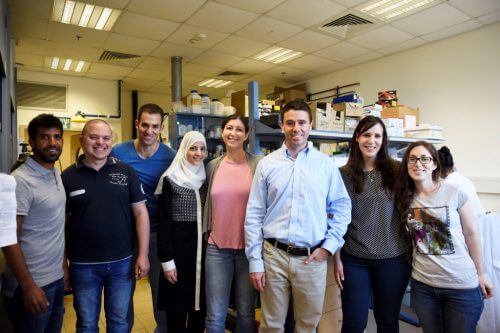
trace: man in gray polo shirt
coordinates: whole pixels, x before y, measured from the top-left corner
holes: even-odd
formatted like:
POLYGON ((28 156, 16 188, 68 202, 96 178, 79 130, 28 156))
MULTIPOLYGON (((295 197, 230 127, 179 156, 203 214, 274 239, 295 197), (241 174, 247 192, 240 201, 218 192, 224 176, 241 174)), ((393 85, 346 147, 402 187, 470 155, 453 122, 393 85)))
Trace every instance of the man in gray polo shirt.
POLYGON ((15 332, 61 332, 64 310, 63 304, 64 282, 64 232, 66 196, 59 171, 53 167, 62 152, 63 140, 63 130, 61 120, 49 114, 42 114, 32 119, 28 126, 29 143, 34 153, 12 173, 16 180, 17 218, 17 226, 18 244, 2 248, 9 267, 3 285, 3 300, 8 317, 12 321, 15 332))

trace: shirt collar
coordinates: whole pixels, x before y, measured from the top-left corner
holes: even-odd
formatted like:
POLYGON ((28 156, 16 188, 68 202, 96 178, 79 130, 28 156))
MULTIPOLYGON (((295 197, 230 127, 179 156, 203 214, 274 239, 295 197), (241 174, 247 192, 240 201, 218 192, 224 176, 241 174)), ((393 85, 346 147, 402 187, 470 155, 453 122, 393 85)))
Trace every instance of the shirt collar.
MULTIPOLYGON (((83 161, 83 160, 85 157, 85 155, 83 154, 81 155, 80 155, 75 163, 76 168, 79 169, 85 167, 87 167, 83 161)), ((118 160, 114 157, 108 156, 105 166, 115 165, 117 161, 118 160)))
POLYGON ((43 176, 51 174, 54 174, 54 169, 48 169, 39 164, 39 163, 30 156, 29 156, 25 162, 28 166, 34 170, 34 171, 43 176))
MULTIPOLYGON (((303 155, 307 156, 310 150, 313 149, 313 143, 310 141, 309 140, 307 146, 298 153, 297 158, 298 158, 302 155, 303 155)), ((286 157, 292 159, 292 158, 286 145, 284 141, 282 147, 284 151, 286 157)))

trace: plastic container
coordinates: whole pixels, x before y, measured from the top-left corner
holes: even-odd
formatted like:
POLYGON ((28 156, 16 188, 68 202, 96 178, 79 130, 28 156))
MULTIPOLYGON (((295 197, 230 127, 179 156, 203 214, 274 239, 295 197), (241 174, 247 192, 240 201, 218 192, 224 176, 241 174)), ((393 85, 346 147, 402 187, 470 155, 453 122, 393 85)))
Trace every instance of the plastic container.
POLYGON ((191 94, 187 96, 187 106, 190 111, 190 112, 199 114, 202 113, 202 99, 200 95, 198 94, 197 90, 191 90, 191 94))
POLYGON ((209 96, 208 98, 208 94, 201 94, 201 113, 204 114, 210 114, 211 102, 209 96))
POLYGON ((224 116, 224 104, 217 99, 213 99, 211 103, 211 114, 215 115, 224 116))

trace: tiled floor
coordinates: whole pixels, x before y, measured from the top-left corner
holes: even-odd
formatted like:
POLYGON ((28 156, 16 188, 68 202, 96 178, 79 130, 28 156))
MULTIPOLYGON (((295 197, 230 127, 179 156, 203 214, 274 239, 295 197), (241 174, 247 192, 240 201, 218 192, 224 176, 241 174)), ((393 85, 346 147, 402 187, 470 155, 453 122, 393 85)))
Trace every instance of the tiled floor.
MULTIPOLYGON (((137 333, 153 333, 156 325, 153 314, 150 288, 147 279, 142 279, 137 282, 134 298, 134 324, 132 332, 137 333)), ((74 333, 76 325, 76 315, 72 303, 72 296, 70 295, 65 297, 65 313, 62 333, 74 333)), ((99 322, 99 327, 101 332, 105 332, 105 321, 104 310, 102 310, 99 322)))

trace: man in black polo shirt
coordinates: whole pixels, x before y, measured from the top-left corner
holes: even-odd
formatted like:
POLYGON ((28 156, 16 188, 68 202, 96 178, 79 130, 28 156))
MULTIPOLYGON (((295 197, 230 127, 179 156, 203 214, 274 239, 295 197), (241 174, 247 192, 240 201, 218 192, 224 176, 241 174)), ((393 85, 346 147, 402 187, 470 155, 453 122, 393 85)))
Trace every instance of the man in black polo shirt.
POLYGON ((149 221, 144 195, 139 178, 131 167, 109 156, 112 146, 112 133, 110 127, 105 121, 97 119, 87 122, 81 134, 80 141, 84 153, 76 163, 66 169, 62 174, 62 180, 66 190, 68 219, 66 225, 67 244, 66 249, 70 265, 70 274, 74 297, 74 307, 77 314, 77 331, 98 331, 98 321, 100 312, 102 290, 104 287, 104 296, 107 330, 111 332, 129 332, 132 313, 128 311, 134 283, 134 276, 139 279, 147 275, 149 268, 148 255, 149 221), (134 251, 137 244, 137 256, 134 263, 134 251))

